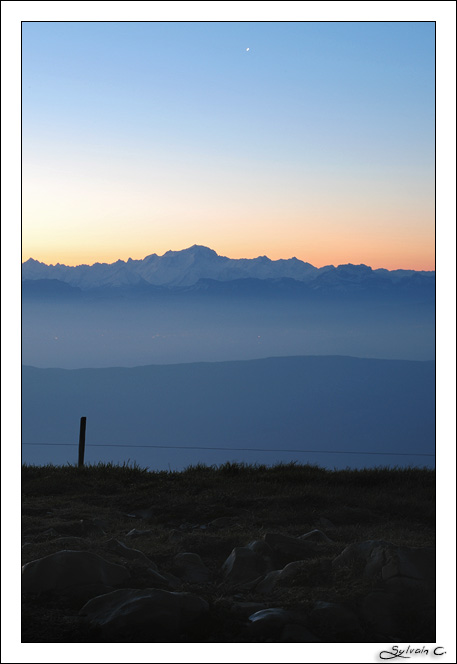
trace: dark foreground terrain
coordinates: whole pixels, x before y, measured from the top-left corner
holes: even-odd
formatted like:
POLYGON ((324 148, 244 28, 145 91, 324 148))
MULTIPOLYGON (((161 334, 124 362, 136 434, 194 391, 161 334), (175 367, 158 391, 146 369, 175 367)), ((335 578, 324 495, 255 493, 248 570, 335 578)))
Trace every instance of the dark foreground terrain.
POLYGON ((103 465, 85 467, 24 466, 22 472, 23 508, 23 642, 435 642, 435 474, 433 470, 412 468, 329 471, 315 466, 292 464, 271 467, 226 464, 217 468, 196 465, 182 472, 148 472, 138 468, 103 465))

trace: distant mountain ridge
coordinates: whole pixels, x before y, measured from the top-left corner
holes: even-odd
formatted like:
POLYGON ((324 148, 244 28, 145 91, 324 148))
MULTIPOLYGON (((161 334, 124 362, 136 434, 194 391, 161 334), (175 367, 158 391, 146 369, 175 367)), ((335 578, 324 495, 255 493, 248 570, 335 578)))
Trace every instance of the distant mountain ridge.
POLYGON ((306 284, 316 288, 326 287, 337 288, 349 283, 352 285, 363 282, 393 284, 413 277, 417 284, 429 283, 436 273, 426 271, 373 269, 365 265, 341 265, 337 267, 331 265, 319 268, 296 258, 272 260, 264 255, 253 259, 233 259, 219 255, 213 250, 203 246, 196 245, 180 251, 167 251, 162 257, 152 253, 141 260, 134 260, 130 258, 126 261, 119 260, 111 264, 99 263, 92 265, 67 266, 59 263, 55 265, 47 265, 31 258, 22 264, 22 279, 27 281, 46 280, 57 280, 83 290, 106 287, 149 286, 184 289, 198 285, 203 289, 208 288, 209 282, 231 282, 237 280, 292 280, 306 284))
POLYGON ((135 461, 140 465, 162 469, 204 462, 210 465, 230 460, 269 463, 297 460, 333 467, 434 463, 431 458, 415 454, 433 454, 435 441, 435 362, 373 359, 338 356, 289 356, 240 361, 209 362, 67 370, 22 366, 22 429, 23 463, 75 463, 77 446, 34 446, 29 443, 76 443, 80 416, 88 416, 86 458, 89 463, 135 461), (256 448, 284 450, 280 453, 241 452, 238 448, 256 448), (171 446, 225 448, 225 451, 171 449, 171 446), (407 456, 367 456, 366 452, 401 453, 407 456), (314 454, 289 454, 285 450, 316 450, 314 454), (334 450, 342 454, 319 454, 319 450, 334 450), (151 450, 147 445, 165 446, 151 450), (102 444, 125 447, 98 447, 102 444))

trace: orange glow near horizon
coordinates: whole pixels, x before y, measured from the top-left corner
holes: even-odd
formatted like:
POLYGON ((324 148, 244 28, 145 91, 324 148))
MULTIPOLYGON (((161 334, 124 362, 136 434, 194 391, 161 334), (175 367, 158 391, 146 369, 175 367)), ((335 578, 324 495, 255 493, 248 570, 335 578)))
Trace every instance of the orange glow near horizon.
POLYGON ((314 171, 282 170, 271 164, 253 163, 231 168, 223 163, 195 159, 195 169, 190 169, 178 159, 163 158, 158 166, 139 159, 132 165, 97 158, 85 159, 79 155, 72 161, 26 159, 23 168, 23 259, 33 258, 47 264, 61 263, 68 265, 109 263, 130 258, 137 260, 154 253, 162 255, 169 250, 178 251, 196 244, 206 246, 228 258, 253 258, 264 255, 273 260, 295 257, 316 266, 365 263, 373 268, 434 270, 434 180, 423 176, 417 180, 400 172, 387 176, 357 172, 357 176, 330 172, 324 165, 314 171))
POLYGON ((196 244, 205 246, 228 258, 253 258, 264 255, 273 260, 295 257, 316 266, 363 263, 373 268, 435 270, 434 195, 425 188, 406 201, 392 194, 388 197, 371 191, 368 185, 359 193, 347 183, 332 181, 332 196, 326 196, 324 186, 315 182, 313 191, 304 191, 297 182, 292 186, 289 180, 287 191, 275 189, 272 181, 260 187, 256 196, 241 192, 231 199, 221 187, 205 199, 187 188, 176 191, 158 192, 154 198, 144 186, 133 197, 130 190, 124 193, 120 179, 115 187, 110 184, 103 193, 99 190, 78 198, 73 183, 68 183, 64 194, 62 181, 58 196, 52 196, 52 187, 41 181, 23 201, 23 260, 31 258, 47 264, 78 265, 142 259, 148 255, 183 250, 196 244))
POLYGON ((351 247, 345 247, 341 237, 335 235, 330 242, 315 242, 306 250, 306 243, 296 241, 295 250, 291 251, 289 243, 279 241, 270 249, 262 242, 257 248, 246 242, 231 241, 215 243, 200 241, 184 244, 177 242, 167 245, 162 242, 144 243, 140 249, 132 243, 105 249, 91 249, 75 244, 70 248, 37 246, 33 248, 24 241, 22 249, 22 262, 32 258, 49 265, 60 263, 68 266, 89 265, 96 263, 113 263, 118 260, 127 261, 130 257, 134 260, 142 260, 148 255, 155 253, 160 256, 170 250, 179 251, 196 244, 203 245, 215 250, 218 255, 234 259, 246 258, 250 259, 265 255, 272 260, 287 259, 295 257, 318 268, 326 265, 355 264, 363 263, 373 268, 425 270, 435 270, 435 261, 434 250, 430 252, 430 247, 434 247, 434 238, 424 238, 423 242, 413 247, 397 244, 392 247, 382 243, 351 243, 351 247))
POLYGON ((368 184, 359 193, 353 184, 330 181, 331 197, 322 183, 314 182, 312 190, 301 187, 299 182, 287 181, 286 191, 272 180, 259 187, 255 195, 233 186, 234 197, 230 198, 222 184, 204 198, 196 188, 186 187, 152 192, 143 184, 134 195, 120 179, 103 190, 87 190, 78 198, 74 183, 59 182, 59 196, 55 196, 49 183, 36 181, 23 201, 22 251, 23 261, 31 258, 47 264, 59 263, 72 266, 82 264, 109 263, 130 258, 137 260, 154 253, 161 255, 170 250, 179 251, 197 244, 211 248, 220 255, 232 258, 253 258, 264 255, 273 260, 295 257, 316 266, 365 263, 373 268, 435 270, 434 192, 427 189, 412 192, 407 202, 393 189, 390 197, 371 190, 368 184))

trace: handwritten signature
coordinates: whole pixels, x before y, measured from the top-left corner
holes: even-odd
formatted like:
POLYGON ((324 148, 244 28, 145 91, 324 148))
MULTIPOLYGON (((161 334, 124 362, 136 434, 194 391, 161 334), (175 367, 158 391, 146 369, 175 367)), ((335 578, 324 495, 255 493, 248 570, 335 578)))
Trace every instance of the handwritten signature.
MULTIPOLYGON (((420 654, 425 655, 429 655, 430 651, 423 646, 422 648, 413 648, 409 646, 405 649, 398 648, 400 646, 393 645, 391 651, 381 651, 380 655, 380 659, 407 658, 411 658, 411 656, 420 654)), ((438 656, 446 654, 443 647, 438 646, 430 653, 433 655, 438 656)))

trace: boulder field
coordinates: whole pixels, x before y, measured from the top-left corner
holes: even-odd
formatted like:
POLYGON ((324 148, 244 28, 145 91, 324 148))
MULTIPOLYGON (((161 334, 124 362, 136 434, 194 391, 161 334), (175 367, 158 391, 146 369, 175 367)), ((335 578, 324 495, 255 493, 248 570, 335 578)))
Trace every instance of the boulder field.
MULTIPOLYGON (((323 530, 315 528, 297 537, 278 532, 266 532, 261 539, 241 543, 230 551, 221 566, 210 565, 195 551, 178 551, 163 567, 155 563, 153 549, 143 550, 131 547, 132 531, 125 533, 126 542, 107 536, 98 540, 97 553, 92 552, 90 537, 54 537, 59 533, 48 533, 51 543, 79 547, 65 548, 28 562, 22 567, 22 589, 26 603, 33 599, 45 605, 58 605, 70 614, 84 641, 167 641, 321 642, 414 641, 414 624, 432 634, 434 629, 435 553, 433 547, 408 547, 381 540, 357 541, 337 552, 331 538, 323 530), (307 588, 314 589, 320 587, 319 600, 313 599, 307 588), (341 594, 341 580, 347 584, 348 595, 341 594)), ((213 529, 225 527, 223 521, 215 519, 213 529)))

